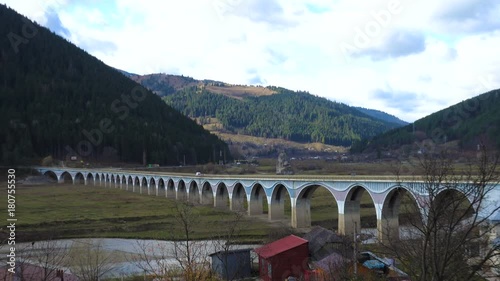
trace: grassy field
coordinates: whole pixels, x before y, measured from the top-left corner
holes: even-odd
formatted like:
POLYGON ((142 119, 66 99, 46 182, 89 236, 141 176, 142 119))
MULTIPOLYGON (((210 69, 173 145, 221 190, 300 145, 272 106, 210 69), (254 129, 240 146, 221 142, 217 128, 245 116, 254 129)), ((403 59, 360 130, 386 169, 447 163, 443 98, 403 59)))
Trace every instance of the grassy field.
MULTIPOLYGON (((29 241, 50 238, 95 237, 144 238, 167 239, 174 239, 180 236, 179 224, 175 220, 176 208, 176 201, 152 196, 142 195, 117 189, 76 185, 57 185, 53 186, 18 186, 16 197, 17 236, 18 240, 29 241)), ((197 222, 193 224, 193 238, 215 238, 218 234, 217 230, 232 223, 235 216, 232 212, 221 210, 208 206, 194 206, 193 211, 197 222)), ((263 240, 274 226, 262 220, 245 217, 241 222, 242 226, 241 238, 245 240, 263 240)), ((4 228, 1 233, 4 238, 7 233, 4 228)), ((3 203, 1 212, 6 213, 5 207, 3 203)))
MULTIPOLYGON (((30 241, 51 238, 98 237, 176 239, 182 235, 176 220, 176 207, 177 201, 160 197, 144 195, 118 189, 78 185, 56 184, 57 185, 17 186, 16 200, 17 234, 18 241, 30 241)), ((220 237, 220 230, 236 222, 234 212, 206 206, 191 206, 196 220, 193 227, 192 234, 195 239, 207 239, 220 237)), ((285 214, 288 219, 278 222, 268 222, 265 215, 254 217, 243 216, 243 218, 236 221, 240 226, 239 239, 248 242, 259 242, 268 240, 276 232, 290 231, 290 201, 285 200, 285 214)), ((326 189, 320 187, 315 191, 311 200, 312 225, 320 225, 332 229, 337 229, 338 210, 335 201, 326 189)), ((365 193, 361 203, 362 227, 376 227, 375 210, 370 198, 365 193)), ((8 231, 2 228, 0 235, 4 240, 8 231)), ((267 213, 267 202, 263 201, 264 213, 267 213)), ((0 212, 6 213, 4 203, 0 212)))

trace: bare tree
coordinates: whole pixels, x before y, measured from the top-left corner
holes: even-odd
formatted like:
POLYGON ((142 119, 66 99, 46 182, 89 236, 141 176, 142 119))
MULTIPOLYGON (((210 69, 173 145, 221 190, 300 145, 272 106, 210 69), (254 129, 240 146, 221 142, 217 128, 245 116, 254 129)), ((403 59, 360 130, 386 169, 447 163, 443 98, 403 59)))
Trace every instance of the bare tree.
POLYGON ((224 216, 219 219, 217 226, 217 232, 214 238, 213 243, 215 255, 212 257, 219 260, 222 267, 221 270, 225 273, 221 277, 225 280, 229 281, 230 280, 240 279, 245 269, 244 267, 249 263, 243 255, 238 255, 236 254, 232 256, 232 260, 228 260, 230 252, 237 249, 236 244, 238 238, 244 226, 244 212, 235 212, 228 216, 224 216))
POLYGON ((31 262, 35 265, 40 267, 43 271, 36 278, 41 281, 46 281, 59 280, 59 277, 57 277, 56 272, 66 265, 65 261, 68 254, 67 248, 65 244, 59 241, 49 240, 45 241, 41 241, 32 243, 32 246, 29 250, 29 254, 31 262))
POLYGON ((133 260, 138 267, 148 274, 159 280, 170 280, 180 278, 187 281, 206 280, 211 280, 212 276, 208 259, 208 242, 193 239, 193 235, 195 226, 200 223, 200 216, 192 206, 182 202, 175 202, 175 216, 176 222, 170 230, 170 235, 166 236, 173 241, 171 244, 151 241, 145 242, 140 242, 137 244, 138 254, 133 260))
POLYGON ((101 242, 89 239, 79 241, 75 241, 72 246, 69 252, 69 262, 72 273, 78 277, 82 281, 98 281, 102 279, 102 277, 111 272, 115 267, 114 253, 109 251, 104 248, 101 242))
MULTIPOLYGON (((408 208, 406 213, 414 212, 407 219, 408 226, 403 239, 395 236, 382 242, 389 254, 395 257, 414 280, 430 281, 463 280, 471 280, 488 271, 491 266, 495 266, 494 258, 500 251, 499 245, 490 243, 489 238, 491 231, 496 225, 490 223, 490 218, 499 211, 500 205, 494 203, 491 197, 495 192, 495 188, 498 184, 498 157, 493 157, 483 150, 473 163, 465 167, 454 164, 453 160, 444 152, 437 155, 425 155, 418 162, 418 167, 423 172, 422 176, 416 176, 409 188, 416 193, 416 210, 409 204, 402 204, 401 208, 408 208)), ((394 231, 386 228, 387 233, 394 231)))
MULTIPOLYGON (((21 280, 59 281, 60 279, 57 275, 57 271, 63 269, 66 264, 67 249, 65 244, 59 241, 51 240, 44 241, 39 241, 17 247, 17 257, 15 270, 16 272, 14 275, 21 280)), ((1 280, 10 280, 11 276, 6 272, 1 274, 1 280)))
POLYGON ((193 239, 194 226, 201 223, 200 216, 192 206, 184 203, 177 202, 175 205, 176 211, 176 227, 181 235, 174 240, 173 251, 173 256, 177 261, 182 271, 183 279, 187 281, 208 280, 211 276, 211 272, 209 266, 207 245, 206 241, 198 241, 193 239))
POLYGON ((152 277, 156 280, 168 280, 181 275, 179 268, 174 262, 175 260, 172 255, 172 251, 170 246, 167 241, 161 241, 147 240, 149 241, 138 240, 135 249, 138 254, 129 257, 129 261, 132 262, 147 275, 152 277))

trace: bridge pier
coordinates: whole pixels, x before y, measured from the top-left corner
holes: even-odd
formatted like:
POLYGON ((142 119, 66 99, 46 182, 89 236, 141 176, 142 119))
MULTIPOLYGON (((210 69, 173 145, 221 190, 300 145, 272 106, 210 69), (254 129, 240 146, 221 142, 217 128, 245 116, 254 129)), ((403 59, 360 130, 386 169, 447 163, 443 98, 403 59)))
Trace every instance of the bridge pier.
POLYGON ((309 198, 304 198, 301 200, 296 200, 292 199, 291 214, 292 216, 291 221, 292 227, 297 228, 303 228, 310 227, 311 225, 311 221, 310 202, 309 198))
POLYGON ((283 202, 278 201, 274 201, 270 203, 268 203, 268 219, 271 220, 280 220, 285 218, 284 210, 284 206, 283 202))
POLYGON ((249 202, 248 203, 248 215, 251 216, 258 215, 262 215, 263 213, 263 209, 262 200, 259 198, 250 198, 249 202))
POLYGON ((388 194, 387 199, 380 204, 376 204, 377 218, 377 223, 378 237, 379 241, 385 242, 391 239, 399 239, 399 211, 401 203, 402 198, 406 192, 405 190, 401 189, 395 189, 388 194))
POLYGON ((384 242, 395 239, 398 240, 399 238, 399 222, 398 217, 393 217, 389 218, 377 219, 377 237, 379 241, 384 242))
POLYGON ((356 233, 360 233, 360 206, 359 201, 353 200, 347 200, 343 202, 339 201, 338 204, 339 208, 338 223, 338 233, 346 235, 352 235, 356 230, 356 233), (343 209, 341 212, 342 206, 343 204, 343 209))
POLYGON ((270 197, 268 197, 268 218, 270 221, 273 220, 280 220, 285 218, 285 196, 289 195, 288 196, 288 198, 290 198, 289 193, 286 188, 286 187, 282 185, 277 185, 279 186, 275 187, 270 197))

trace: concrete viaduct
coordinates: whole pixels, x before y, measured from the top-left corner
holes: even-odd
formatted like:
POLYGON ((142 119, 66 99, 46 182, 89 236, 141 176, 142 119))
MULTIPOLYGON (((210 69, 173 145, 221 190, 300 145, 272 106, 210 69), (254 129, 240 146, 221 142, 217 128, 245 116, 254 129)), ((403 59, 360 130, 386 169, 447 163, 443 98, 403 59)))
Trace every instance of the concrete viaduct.
MULTIPOLYGON (((235 211, 244 211, 250 216, 263 214, 263 198, 267 199, 269 220, 280 220, 285 218, 285 198, 289 198, 291 209, 291 226, 295 228, 311 227, 310 199, 315 190, 319 187, 324 187, 331 193, 338 206, 338 232, 345 234, 352 234, 356 230, 358 234, 360 230, 360 200, 363 193, 367 192, 373 201, 375 207, 377 222, 378 238, 383 239, 389 235, 399 235, 399 222, 398 218, 400 202, 406 191, 409 193, 420 210, 420 215, 425 216, 426 207, 424 202, 426 195, 422 183, 412 181, 404 182, 378 177, 367 179, 354 176, 345 179, 328 177, 304 178, 297 176, 247 176, 166 174, 158 172, 132 171, 117 169, 88 169, 45 167, 34 167, 42 174, 53 178, 60 182, 118 188, 144 194, 160 196, 202 204, 213 204, 214 207, 225 208, 235 211)), ((500 198, 498 191, 494 197, 500 198)))

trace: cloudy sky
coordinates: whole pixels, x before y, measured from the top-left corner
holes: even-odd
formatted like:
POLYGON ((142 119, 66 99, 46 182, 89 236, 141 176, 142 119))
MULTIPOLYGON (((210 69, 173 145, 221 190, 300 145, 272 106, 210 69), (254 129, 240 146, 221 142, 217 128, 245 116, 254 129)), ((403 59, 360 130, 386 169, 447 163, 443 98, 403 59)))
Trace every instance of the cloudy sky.
POLYGON ((274 85, 296 90, 306 90, 313 94, 352 105, 383 110, 410 122, 473 96, 500 87, 500 1, 496 0, 285 0, 185 0, 179 1, 133 0, 0 0, 12 8, 56 32, 111 66, 139 74, 159 73, 180 74, 198 79, 212 79, 235 84, 274 85))

